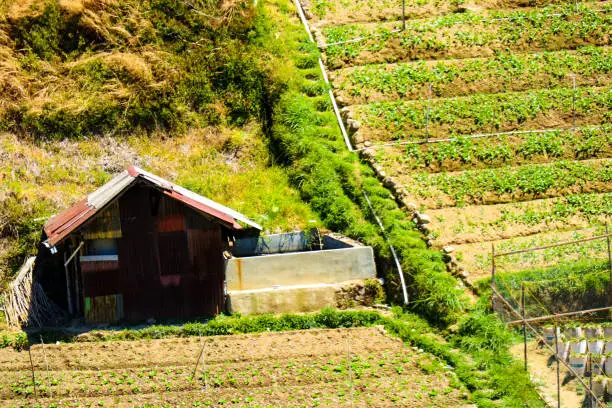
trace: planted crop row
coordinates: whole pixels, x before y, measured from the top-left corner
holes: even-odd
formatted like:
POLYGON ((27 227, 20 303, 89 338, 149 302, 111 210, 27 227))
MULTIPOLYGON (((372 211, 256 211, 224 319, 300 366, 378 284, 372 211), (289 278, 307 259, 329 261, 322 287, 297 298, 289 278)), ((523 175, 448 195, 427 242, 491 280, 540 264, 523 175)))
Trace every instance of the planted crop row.
MULTIPOLYGON (((587 238, 604 234, 605 230, 601 225, 597 227, 579 230, 567 231, 555 230, 531 235, 493 241, 484 241, 455 246, 458 258, 461 258, 461 263, 470 273, 470 280, 475 281, 483 277, 489 277, 491 273, 491 245, 495 245, 496 253, 525 249, 587 238)), ((545 268, 561 265, 565 265, 586 260, 604 260, 608 259, 606 240, 600 239, 571 245, 554 247, 539 251, 535 251, 514 255, 496 258, 496 272, 514 272, 545 268)))
MULTIPOLYGON (((194 380, 192 366, 168 367, 148 367, 137 370, 114 370, 63 372, 54 371, 36 380, 42 396, 67 397, 99 396, 146 393, 160 391, 174 391, 195 390, 207 383, 212 388, 233 388, 302 385, 322 383, 338 383, 347 379, 350 370, 354 379, 367 378, 371 379, 392 377, 416 369, 415 357, 403 352, 381 352, 365 355, 351 355, 350 369, 345 354, 294 359, 270 360, 242 363, 227 362, 223 363, 207 364, 205 371, 200 370, 194 380)), ((27 371, 5 373, 0 381, 0 400, 31 396, 34 390, 31 373, 27 371)))
POLYGON ((181 406, 206 407, 232 406, 239 407, 310 407, 323 406, 327 407, 366 406, 388 407, 393 406, 410 406, 447 407, 449 403, 459 406, 465 400, 458 391, 448 386, 448 381, 431 376, 419 378, 410 378, 410 387, 406 387, 406 380, 396 377, 376 379, 354 380, 352 389, 347 380, 340 383, 260 387, 252 387, 240 389, 206 388, 202 386, 197 389, 179 392, 165 391, 127 395, 69 398, 46 398, 29 404, 21 400, 6 401, 6 406, 56 406, 60 403, 75 407, 110 406, 133 407, 156 407, 160 406, 177 407, 181 406))
POLYGON ((573 193, 612 192, 612 160, 576 162, 562 161, 544 165, 531 165, 450 173, 439 173, 433 174, 421 172, 412 173, 409 178, 402 180, 406 190, 420 202, 427 203, 427 207, 436 208, 469 204, 469 203, 488 204, 528 200, 560 196, 573 193))
POLYGON ((451 97, 468 95, 474 93, 496 93, 541 88, 569 87, 573 84, 571 74, 575 74, 576 86, 601 86, 611 83, 612 61, 612 52, 610 48, 588 46, 574 51, 546 52, 538 54, 523 54, 501 53, 492 58, 464 59, 433 62, 420 61, 388 65, 366 65, 335 72, 333 78, 336 88, 336 94, 349 105, 367 102, 397 99, 426 99, 431 96, 436 97, 451 97))
MULTIPOLYGON (((342 0, 338 1, 324 0, 302 0, 305 9, 310 11, 315 19, 327 25, 334 25, 359 22, 398 20, 402 18, 402 0, 342 0)), ((405 0, 405 14, 407 19, 422 18, 464 11, 466 0, 405 0)), ((562 3, 566 0, 476 0, 469 3, 487 9, 508 9, 522 7, 541 7, 553 4, 562 3)))
MULTIPOLYGON (((535 316, 552 313, 558 313, 607 306, 607 290, 610 277, 608 262, 599 260, 584 260, 576 263, 563 263, 551 268, 529 270, 510 273, 500 273, 496 277, 501 284, 497 285, 499 292, 508 300, 513 303, 512 298, 519 299, 523 282, 530 282, 527 286, 526 306, 530 316, 535 316)), ((490 278, 478 282, 479 289, 484 293, 489 292, 490 278)))
POLYGON ((548 132, 511 135, 502 135, 498 137, 475 138, 459 137, 451 141, 435 143, 415 144, 380 149, 374 155, 378 162, 395 173, 405 173, 409 171, 419 170, 429 172, 439 172, 537 163, 544 163, 554 160, 581 160, 612 157, 612 125, 604 125, 600 127, 588 128, 579 128, 575 130, 556 130, 548 132))
POLYGON ((393 24, 363 25, 347 25, 324 28, 325 42, 330 43, 349 40, 357 37, 378 36, 359 42, 330 46, 326 48, 327 63, 330 70, 353 65, 425 59, 460 58, 480 57, 487 56, 496 51, 543 50, 556 50, 572 48, 588 45, 610 45, 612 40, 609 34, 612 30, 612 15, 607 4, 602 12, 594 8, 601 6, 582 5, 578 7, 578 13, 573 5, 563 5, 525 11, 499 12, 485 18, 475 13, 453 14, 437 18, 410 22, 406 30, 399 33, 392 32, 397 26, 393 24))
MULTIPOLYGON (((357 321, 364 327, 378 321, 379 315, 375 313, 364 313, 341 315, 329 310, 323 310, 320 314, 296 317, 288 314, 276 320, 268 315, 251 316, 240 318, 220 318, 204 323, 187 323, 181 326, 151 326, 136 330, 128 330, 99 333, 89 338, 81 336, 75 339, 72 334, 54 337, 52 333, 44 333, 45 341, 50 342, 57 338, 63 341, 76 341, 80 343, 55 345, 50 343, 45 346, 46 358, 40 345, 30 347, 36 370, 43 370, 48 367, 53 370, 95 370, 102 366, 108 369, 136 368, 150 366, 168 366, 189 365, 193 363, 205 342, 209 363, 231 360, 238 353, 243 360, 264 360, 272 358, 307 356, 316 351, 314 345, 324 349, 326 354, 339 354, 345 351, 346 345, 338 340, 338 332, 310 330, 298 334, 294 332, 270 334, 265 337, 278 344, 272 349, 268 347, 252 348, 253 342, 259 340, 257 336, 223 337, 228 334, 309 329, 324 327, 352 327, 357 321), (122 340, 149 339, 143 344, 122 340), (221 336, 200 341, 199 336, 221 336), (108 341, 123 341, 111 348, 108 341), (191 337, 183 339, 168 339, 168 337, 191 337), (158 349, 163 349, 164 353, 157 353, 158 349), (89 340, 94 343, 81 343, 89 340)), ((355 337, 351 345, 353 352, 361 354, 399 346, 386 336, 373 336, 370 328, 351 329, 351 335, 355 337), (369 337, 367 342, 356 340, 362 337, 369 337)), ((26 371, 30 366, 29 353, 15 353, 8 350, 0 350, 0 365, 4 371, 26 371)))
POLYGON ((574 123, 574 108, 576 125, 597 125, 609 121, 612 116, 612 87, 598 88, 564 88, 536 90, 528 92, 493 94, 480 94, 463 97, 432 100, 428 105, 427 101, 408 101, 378 102, 352 107, 355 118, 360 120, 365 126, 365 131, 374 134, 378 140, 384 140, 405 138, 412 139, 437 138, 455 135, 516 130, 571 127, 574 123))
POLYGON ((571 229, 583 229, 593 225, 606 223, 612 215, 612 193, 592 193, 590 194, 572 194, 567 196, 524 202, 500 204, 483 207, 479 206, 453 207, 426 211, 432 219, 431 227, 432 231, 431 235, 437 246, 458 245, 481 241, 490 241, 527 236, 547 232, 571 229))

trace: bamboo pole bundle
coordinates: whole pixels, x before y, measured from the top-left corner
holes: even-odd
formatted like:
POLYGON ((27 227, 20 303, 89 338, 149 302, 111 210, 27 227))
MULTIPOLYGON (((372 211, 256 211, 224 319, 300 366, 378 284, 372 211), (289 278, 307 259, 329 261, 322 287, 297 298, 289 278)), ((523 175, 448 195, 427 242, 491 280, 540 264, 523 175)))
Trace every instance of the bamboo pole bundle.
POLYGON ((33 274, 35 257, 30 257, 24 264, 15 278, 9 285, 5 299, 4 306, 8 324, 13 327, 21 327, 36 326, 41 327, 46 323, 51 322, 55 322, 64 317, 65 313, 47 297, 44 291, 38 282, 34 281, 33 274))

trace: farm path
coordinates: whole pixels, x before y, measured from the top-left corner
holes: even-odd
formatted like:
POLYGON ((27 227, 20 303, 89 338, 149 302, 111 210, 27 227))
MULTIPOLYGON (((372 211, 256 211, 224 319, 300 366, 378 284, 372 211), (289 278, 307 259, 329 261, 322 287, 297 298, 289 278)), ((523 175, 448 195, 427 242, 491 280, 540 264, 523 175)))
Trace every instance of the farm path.
MULTIPOLYGON (((552 355, 547 348, 538 346, 537 342, 531 340, 528 344, 528 369, 533 378, 536 383, 540 382, 542 386, 541 390, 556 402, 557 398, 556 368, 556 364, 551 357, 552 355)), ((561 408, 572 408, 581 407, 584 397, 578 394, 576 388, 577 380, 572 380, 561 386, 561 408)), ((519 361, 523 361, 523 343, 519 343, 511 348, 512 355, 519 361)), ((567 371, 562 364, 560 367, 560 377, 562 385, 567 374, 567 371)))

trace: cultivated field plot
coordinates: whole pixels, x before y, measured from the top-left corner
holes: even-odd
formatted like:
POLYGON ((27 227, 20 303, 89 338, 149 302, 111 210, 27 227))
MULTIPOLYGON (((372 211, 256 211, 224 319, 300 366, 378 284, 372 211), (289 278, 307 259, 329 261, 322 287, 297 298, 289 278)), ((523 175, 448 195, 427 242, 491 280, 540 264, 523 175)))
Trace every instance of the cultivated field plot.
MULTIPOLYGON (((303 0, 320 47, 339 103, 342 107, 354 145, 373 163, 381 176, 395 188, 400 200, 432 218, 427 228, 435 246, 454 246, 456 256, 474 281, 490 274, 491 243, 502 252, 603 234, 602 226, 612 219, 612 2, 590 2, 549 1, 425 0, 406 1, 406 23, 403 31, 401 0, 315 1, 303 0)), ((600 241, 576 251, 562 250, 505 259, 504 271, 536 268, 587 256, 595 258, 608 256, 600 241)))
POLYGON ((46 362, 41 346, 32 346, 32 353, 36 375, 38 403, 35 398, 29 358, 27 351, 0 350, 0 406, 48 406, 59 403, 63 406, 255 406, 277 407, 346 406, 354 400, 354 406, 388 407, 397 406, 409 407, 426 406, 437 407, 460 406, 464 403, 460 383, 452 372, 431 355, 414 351, 399 340, 387 336, 381 328, 360 328, 356 329, 316 330, 263 334, 125 342, 81 343, 45 346, 46 362), (204 349, 195 378, 194 370, 200 351, 204 349))

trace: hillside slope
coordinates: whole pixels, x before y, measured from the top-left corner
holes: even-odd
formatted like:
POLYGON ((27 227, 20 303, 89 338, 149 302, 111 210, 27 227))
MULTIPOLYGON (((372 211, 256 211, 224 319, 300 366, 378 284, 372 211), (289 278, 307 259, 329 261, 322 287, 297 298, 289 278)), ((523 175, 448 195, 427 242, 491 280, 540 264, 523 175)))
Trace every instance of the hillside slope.
MULTIPOLYGON (((379 275, 385 279, 388 298, 397 304, 403 302, 399 276, 388 243, 392 243, 405 274, 410 303, 405 307, 419 313, 438 328, 423 323, 415 327, 388 321, 389 329, 416 347, 443 358, 469 392, 469 401, 484 406, 543 406, 531 382, 507 350, 513 338, 497 318, 487 312, 487 301, 473 306, 469 313, 465 287, 448 272, 441 252, 429 248, 415 225, 370 168, 345 148, 318 64, 320 53, 304 31, 291 0, 274 0, 238 3, 188 0, 98 1, 34 1, 27 3, 14 1, 2 6, 3 49, 7 56, 1 78, 5 96, 0 109, 2 176, 1 234, 7 247, 2 255, 11 272, 33 247, 45 217, 106 180, 128 160, 244 212, 271 231, 309 224, 316 212, 323 226, 361 240, 374 248, 379 275), (439 329, 444 338, 428 338, 439 329), (382 236, 377 222, 384 226, 386 237, 382 236)), ((345 317, 321 313, 332 328, 359 325, 350 312, 345 317)), ((28 342, 27 337, 16 333, 16 341, 2 336, 2 347, 28 342)), ((281 316, 278 321, 299 322, 299 328, 315 327, 295 316, 281 316)), ((268 330, 272 317, 263 315, 259 326, 246 325, 268 330)))
POLYGON ((249 48, 249 39, 256 29, 255 11, 250 2, 222 2, 219 8, 215 2, 147 1, 67 1, 34 0, 4 2, 0 7, 0 282, 4 282, 34 249, 43 224, 48 217, 80 199, 130 163, 141 166, 244 213, 273 232, 305 227, 318 219, 290 186, 284 172, 273 164, 264 136, 265 113, 264 69, 249 48))

